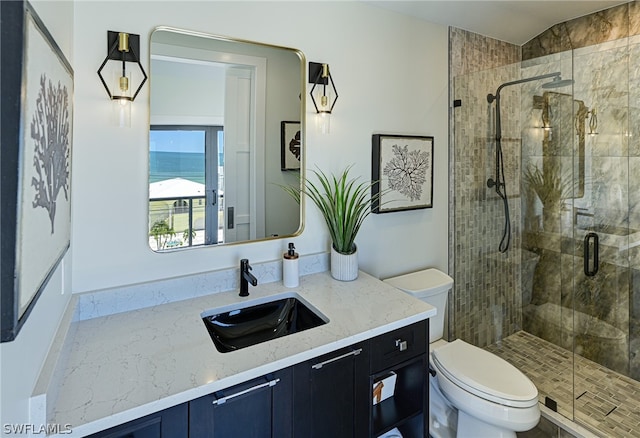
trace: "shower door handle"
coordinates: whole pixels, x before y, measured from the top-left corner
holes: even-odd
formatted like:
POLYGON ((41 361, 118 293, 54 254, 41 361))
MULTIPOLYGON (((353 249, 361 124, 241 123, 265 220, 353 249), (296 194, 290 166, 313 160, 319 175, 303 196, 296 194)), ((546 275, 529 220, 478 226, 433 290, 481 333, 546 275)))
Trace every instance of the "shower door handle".
POLYGON ((598 271, 599 263, 599 239, 597 233, 590 232, 585 236, 584 241, 584 249, 583 247, 584 255, 584 271, 585 275, 591 277, 596 275, 598 271), (590 263, 591 259, 591 252, 590 250, 592 241, 593 243, 593 260, 592 267, 590 263))

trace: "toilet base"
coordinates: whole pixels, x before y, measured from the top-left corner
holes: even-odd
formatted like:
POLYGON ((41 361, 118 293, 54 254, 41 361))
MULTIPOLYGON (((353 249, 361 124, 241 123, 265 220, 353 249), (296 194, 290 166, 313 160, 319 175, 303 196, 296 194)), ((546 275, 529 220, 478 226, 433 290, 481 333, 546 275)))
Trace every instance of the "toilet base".
POLYGON ((449 403, 441 392, 438 386, 437 379, 428 373, 429 383, 429 428, 430 438, 456 438, 457 418, 457 410, 449 403))
POLYGON ((512 430, 502 428, 482 421, 462 411, 458 411, 457 438, 516 438, 516 433, 512 430))

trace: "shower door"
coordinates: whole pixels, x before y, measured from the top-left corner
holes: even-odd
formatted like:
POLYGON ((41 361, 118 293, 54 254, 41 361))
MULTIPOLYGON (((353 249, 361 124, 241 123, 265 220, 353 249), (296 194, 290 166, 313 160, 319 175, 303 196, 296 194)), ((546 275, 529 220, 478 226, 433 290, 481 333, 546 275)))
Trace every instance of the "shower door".
MULTIPOLYGON (((535 252, 540 256, 533 279, 533 307, 523 306, 523 326, 525 330, 562 348, 557 354, 564 358, 563 351, 572 352, 573 381, 569 384, 564 377, 558 379, 558 390, 549 394, 550 406, 562 414, 587 426, 597 427, 617 408, 616 387, 594 377, 594 370, 601 372, 602 366, 621 375, 638 377, 629 346, 633 325, 630 261, 640 243, 640 224, 631 207, 639 185, 632 182, 633 154, 638 155, 638 139, 630 130, 633 108, 629 85, 631 76, 637 73, 628 66, 638 49, 623 40, 574 50, 563 55, 571 62, 574 82, 572 88, 558 93, 544 93, 532 105, 540 109, 543 128, 541 157, 523 152, 523 191, 529 193, 523 197, 523 247, 535 252), (571 394, 562 386, 573 387, 571 394)), ((543 65, 547 60, 538 58, 538 64, 543 65)), ((523 115, 528 110, 523 100, 523 115)))
MULTIPOLYGON (((574 97, 585 101, 586 111, 575 118, 586 132, 585 157, 586 177, 584 195, 575 198, 573 209, 574 239, 576 246, 575 286, 573 296, 575 343, 574 352, 580 357, 595 362, 621 374, 629 375, 629 310, 630 288, 629 253, 631 233, 629 203, 630 189, 630 151, 633 146, 629 128, 629 75, 630 48, 625 40, 574 50, 575 81, 574 97)), ((580 375, 575 382, 581 383, 580 375)), ((577 393, 581 390, 576 384, 577 393)))
MULTIPOLYGON (((572 300, 577 249, 574 243, 574 231, 571 217, 575 200, 584 193, 584 138, 574 115, 584 112, 584 102, 575 98, 572 84, 556 89, 544 89, 538 84, 528 84, 521 88, 520 108, 522 151, 520 196, 519 200, 522 211, 521 278, 522 308, 522 327, 530 349, 537 352, 535 360, 527 362, 528 373, 538 388, 540 403, 570 419, 574 418, 575 391, 574 386, 574 340, 572 300)), ((564 80, 573 78, 572 53, 566 52, 546 59, 537 59, 522 67, 521 76, 530 77, 552 71, 560 71, 564 80)))
POLYGON ((631 43, 627 38, 611 42, 574 50, 575 82, 574 97, 584 100, 588 110, 584 114, 586 135, 585 160, 585 195, 574 200, 573 217, 576 257, 572 304, 574 311, 575 398, 575 420, 585 425, 607 430, 626 416, 625 408, 617 409, 634 390, 625 391, 630 386, 625 376, 629 376, 636 380, 640 377, 634 337, 637 302, 634 306, 633 278, 638 266, 638 246, 640 242, 640 218, 637 209, 639 175, 637 164, 639 153, 638 140, 638 91, 631 88, 629 84, 638 84, 637 68, 632 65, 638 58, 638 46, 631 43))

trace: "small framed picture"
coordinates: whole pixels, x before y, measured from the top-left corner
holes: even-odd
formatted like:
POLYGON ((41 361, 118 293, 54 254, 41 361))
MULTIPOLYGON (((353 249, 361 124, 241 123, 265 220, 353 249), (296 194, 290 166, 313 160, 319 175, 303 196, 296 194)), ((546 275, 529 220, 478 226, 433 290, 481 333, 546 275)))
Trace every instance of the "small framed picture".
POLYGON ((374 183, 372 187, 372 213, 380 213, 429 208, 433 208, 433 162, 434 140, 431 136, 373 134, 372 139, 372 179, 374 183))
POLYGON ((281 121, 281 170, 299 170, 300 168, 302 150, 301 131, 301 126, 300 122, 292 121, 281 121))

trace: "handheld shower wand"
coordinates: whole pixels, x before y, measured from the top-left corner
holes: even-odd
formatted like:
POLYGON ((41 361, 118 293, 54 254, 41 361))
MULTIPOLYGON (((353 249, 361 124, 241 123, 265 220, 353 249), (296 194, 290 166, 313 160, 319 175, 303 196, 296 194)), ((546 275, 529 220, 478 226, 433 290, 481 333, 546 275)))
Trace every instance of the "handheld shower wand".
POLYGON ((551 73, 512 81, 501 84, 497 89, 495 95, 489 94, 487 96, 488 103, 496 102, 495 133, 496 154, 495 163, 495 173, 494 178, 488 178, 487 183, 487 188, 495 188, 495 192, 502 200, 504 205, 505 221, 502 238, 499 245, 499 252, 503 253, 507 251, 510 245, 511 231, 510 217, 509 210, 504 171, 504 162, 501 141, 502 136, 501 129, 500 94, 501 90, 508 86, 549 78, 553 78, 552 81, 541 86, 544 88, 553 88, 560 87, 572 84, 573 80, 562 80, 559 72, 551 73))

